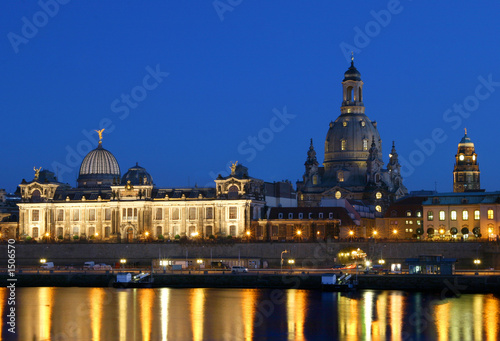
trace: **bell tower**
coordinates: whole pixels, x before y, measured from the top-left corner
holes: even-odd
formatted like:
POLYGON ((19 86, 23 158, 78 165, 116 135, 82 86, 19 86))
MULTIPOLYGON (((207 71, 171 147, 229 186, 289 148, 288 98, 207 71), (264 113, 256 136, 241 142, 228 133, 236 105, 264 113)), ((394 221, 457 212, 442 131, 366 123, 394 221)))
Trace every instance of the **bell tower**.
POLYGON ((361 79, 361 75, 354 65, 354 58, 352 55, 351 60, 351 65, 344 75, 344 78, 342 82, 343 90, 343 100, 341 108, 341 114, 352 113, 359 113, 364 114, 365 108, 363 102, 363 83, 361 79))
POLYGON ((480 191, 480 175, 479 166, 477 160, 477 155, 475 152, 474 144, 467 135, 467 131, 465 128, 465 134, 464 136, 458 145, 458 150, 455 159, 456 159, 453 174, 453 188, 454 192, 480 191))

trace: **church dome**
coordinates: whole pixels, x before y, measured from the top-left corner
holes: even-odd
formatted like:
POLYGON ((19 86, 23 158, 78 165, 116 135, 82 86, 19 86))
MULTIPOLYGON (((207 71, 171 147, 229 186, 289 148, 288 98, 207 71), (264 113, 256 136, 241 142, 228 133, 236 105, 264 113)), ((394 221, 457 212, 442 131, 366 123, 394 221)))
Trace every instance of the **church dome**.
POLYGON ((153 180, 151 175, 147 172, 145 168, 141 167, 140 167, 137 162, 136 165, 132 167, 126 172, 122 178, 121 183, 123 185, 127 184, 129 180, 131 185, 151 185, 153 184, 153 180))
POLYGON ((112 153, 102 147, 102 143, 100 140, 98 147, 87 154, 83 160, 80 169, 78 180, 78 187, 84 187, 88 188, 99 187, 108 187, 119 180, 121 175, 119 166, 116 159, 112 153))
POLYGON ((335 121, 330 123, 330 127, 327 133, 325 145, 325 163, 351 161, 366 161, 368 157, 372 141, 374 141, 379 152, 379 158, 382 159, 381 151, 382 149, 380 136, 375 124, 364 114, 354 113, 356 114, 341 114, 335 121))

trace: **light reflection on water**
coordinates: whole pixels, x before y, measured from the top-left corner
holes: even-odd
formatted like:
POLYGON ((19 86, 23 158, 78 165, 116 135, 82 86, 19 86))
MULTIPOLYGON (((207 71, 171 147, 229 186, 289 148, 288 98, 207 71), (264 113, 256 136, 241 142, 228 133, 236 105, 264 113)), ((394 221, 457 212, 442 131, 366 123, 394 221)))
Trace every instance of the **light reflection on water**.
MULTIPOLYGON (((223 289, 128 289, 116 290, 112 288, 16 288, 17 339, 22 340, 197 340, 247 340, 260 339, 293 340, 328 339, 365 340, 434 339, 439 340, 499 340, 499 329, 500 299, 493 295, 475 294, 441 300, 437 295, 396 291, 376 291, 368 290, 353 294, 327 293, 299 290, 223 289)), ((10 339, 5 322, 7 310, 7 289, 0 288, 2 326, 0 340, 10 339)))

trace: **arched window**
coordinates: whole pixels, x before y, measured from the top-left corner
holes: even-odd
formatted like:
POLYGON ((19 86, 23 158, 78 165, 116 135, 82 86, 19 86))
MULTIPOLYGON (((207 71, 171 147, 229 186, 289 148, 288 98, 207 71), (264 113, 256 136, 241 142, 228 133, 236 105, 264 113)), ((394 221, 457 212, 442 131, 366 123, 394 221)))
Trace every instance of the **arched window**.
POLYGON ((317 185, 318 183, 318 179, 317 175, 314 175, 313 178, 313 185, 317 185))
POLYGON ((235 200, 233 199, 238 199, 238 187, 235 185, 233 185, 229 187, 228 192, 228 199, 235 200))
POLYGON ((344 151, 346 150, 347 146, 347 141, 344 139, 342 139, 341 142, 341 150, 344 151))
POLYGON ((455 221, 456 221, 457 217, 457 212, 454 210, 453 209, 450 213, 450 220, 455 221))
POLYGON ((39 190, 36 190, 32 192, 32 202, 41 202, 41 194, 39 190))
POLYGON ((463 210, 462 215, 462 219, 465 221, 469 219, 468 210, 463 210))
POLYGON ((346 100, 348 101, 352 101, 353 95, 353 88, 352 86, 348 86, 346 90, 346 100))
POLYGON ((344 182, 344 172, 342 171, 338 171, 337 176, 339 182, 344 182))
POLYGON ((363 151, 367 151, 368 149, 368 141, 367 139, 363 139, 363 151))

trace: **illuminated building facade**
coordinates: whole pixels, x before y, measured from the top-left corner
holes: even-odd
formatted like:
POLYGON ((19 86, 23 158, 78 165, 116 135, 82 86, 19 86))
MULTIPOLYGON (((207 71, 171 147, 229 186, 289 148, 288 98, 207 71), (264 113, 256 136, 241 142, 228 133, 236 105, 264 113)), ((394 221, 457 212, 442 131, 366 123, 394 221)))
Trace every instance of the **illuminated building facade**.
POLYGON ((393 200, 406 196, 407 190, 403 184, 397 152, 393 142, 389 163, 385 169, 382 157, 382 142, 375 121, 371 121, 365 114, 365 109, 363 101, 363 83, 359 72, 351 60, 351 66, 345 73, 342 83, 343 91, 343 101, 340 109, 341 114, 335 121, 330 123, 325 142, 325 153, 323 165, 319 167, 312 139, 305 164, 305 171, 302 181, 297 182, 297 190, 299 206, 307 206, 312 207, 319 206, 322 199, 326 198, 363 200, 370 204, 376 212, 382 215, 393 200))
POLYGON ((35 178, 29 182, 24 180, 19 186, 22 200, 19 204, 19 235, 24 238, 28 236, 36 240, 67 240, 92 239, 110 241, 127 241, 186 238, 207 238, 211 236, 240 237, 249 229, 253 220, 257 221, 265 204, 264 197, 264 181, 249 177, 247 168, 241 165, 233 165, 231 174, 225 178, 220 176, 215 180, 216 188, 158 188, 154 185, 152 176, 142 167, 136 164, 121 177, 119 165, 113 154, 103 148, 101 139, 98 146, 83 159, 80 169, 77 189, 58 182, 53 173, 47 170, 35 169, 35 178))

